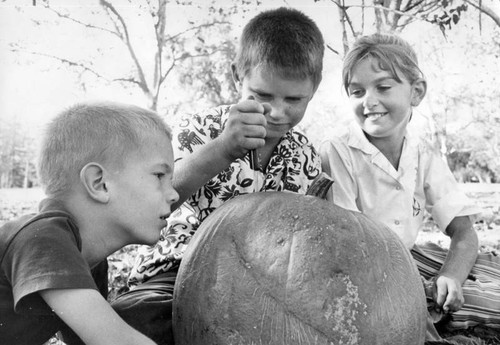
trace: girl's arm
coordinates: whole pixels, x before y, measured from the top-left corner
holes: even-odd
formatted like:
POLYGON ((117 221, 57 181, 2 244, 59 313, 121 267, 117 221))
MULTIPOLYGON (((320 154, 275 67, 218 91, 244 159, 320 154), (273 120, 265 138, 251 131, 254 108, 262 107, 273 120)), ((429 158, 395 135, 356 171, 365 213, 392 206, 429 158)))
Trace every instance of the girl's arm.
POLYGON ((88 289, 49 289, 40 292, 41 296, 60 318, 82 339, 85 344, 96 345, 122 345, 135 344, 154 345, 154 342, 134 329, 121 319, 108 303, 96 290, 88 289))
POLYGON ((478 255, 478 238, 476 233, 468 216, 460 216, 453 219, 446 229, 446 234, 450 236, 451 240, 449 251, 435 282, 435 300, 438 306, 441 306, 445 312, 459 310, 463 304, 462 286, 469 274, 475 262, 478 255))

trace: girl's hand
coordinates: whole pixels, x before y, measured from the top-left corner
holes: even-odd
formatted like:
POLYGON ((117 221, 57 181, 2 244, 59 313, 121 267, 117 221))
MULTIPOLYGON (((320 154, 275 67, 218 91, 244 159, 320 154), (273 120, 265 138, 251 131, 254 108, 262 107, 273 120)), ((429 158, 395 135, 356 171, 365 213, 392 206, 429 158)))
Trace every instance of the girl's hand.
POLYGON ((464 303, 464 300, 461 283, 456 279, 442 275, 441 275, 434 281, 433 294, 433 298, 435 302, 437 307, 442 309, 446 313, 450 313, 458 311, 462 308, 464 303))

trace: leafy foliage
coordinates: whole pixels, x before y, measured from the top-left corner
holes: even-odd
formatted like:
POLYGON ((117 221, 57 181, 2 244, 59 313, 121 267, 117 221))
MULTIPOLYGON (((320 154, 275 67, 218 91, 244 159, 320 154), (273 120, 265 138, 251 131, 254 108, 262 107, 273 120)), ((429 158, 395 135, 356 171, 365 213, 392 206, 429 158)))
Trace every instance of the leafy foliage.
POLYGON ((438 2, 441 8, 442 12, 440 15, 434 14, 432 18, 427 20, 432 23, 438 25, 440 29, 444 34, 446 30, 451 30, 452 25, 457 25, 461 17, 462 13, 466 11, 468 7, 466 3, 459 4, 454 6, 455 1, 451 0, 442 0, 438 2))
POLYGON ((430 108, 431 120, 434 126, 432 134, 443 152, 447 157, 451 168, 459 181, 470 182, 500 182, 500 168, 498 135, 500 128, 500 116, 496 108, 500 97, 500 90, 490 86, 500 84, 498 58, 500 54, 500 28, 494 28, 488 36, 480 35, 477 28, 472 30, 475 20, 468 12, 462 19, 463 29, 449 32, 445 43, 436 37, 428 36, 422 40, 420 55, 426 58, 421 60, 427 77, 429 90, 423 103, 430 108), (451 54, 442 54, 446 51, 451 54))
MULTIPOLYGON (((222 7, 212 0, 201 7, 190 1, 146 0, 138 2, 129 0, 127 1, 99 0, 97 6, 72 6, 56 1, 41 1, 33 15, 33 24, 45 29, 49 28, 73 32, 82 37, 93 37, 84 49, 72 50, 61 47, 55 42, 48 41, 43 45, 28 39, 21 42, 11 42, 11 50, 24 54, 29 54, 54 61, 80 74, 80 82, 84 88, 94 83, 116 83, 132 92, 142 92, 148 107, 154 110, 162 109, 168 96, 168 84, 179 65, 188 60, 198 60, 207 61, 207 57, 227 50, 223 42, 231 39, 227 36, 229 24, 225 17, 236 11, 238 4, 222 7), (180 17, 171 9, 184 7, 188 10, 180 17), (203 11, 207 11, 201 20, 199 14, 203 11), (119 59, 121 64, 113 63, 119 59)), ((220 60, 227 62, 226 56, 222 53, 220 60)), ((28 12, 28 9, 20 7, 20 11, 28 12)), ((210 81, 218 80, 210 77, 210 81)), ((241 0, 243 4, 249 2, 241 0)))

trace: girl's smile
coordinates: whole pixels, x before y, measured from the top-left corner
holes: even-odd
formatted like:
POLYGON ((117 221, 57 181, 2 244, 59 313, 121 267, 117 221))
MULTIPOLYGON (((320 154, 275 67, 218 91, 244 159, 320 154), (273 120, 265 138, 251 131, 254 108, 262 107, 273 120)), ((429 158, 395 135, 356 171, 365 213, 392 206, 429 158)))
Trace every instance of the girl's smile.
POLYGON ((369 113, 365 114, 365 116, 366 118, 372 120, 370 121, 375 121, 380 118, 388 114, 384 112, 385 113, 369 113))

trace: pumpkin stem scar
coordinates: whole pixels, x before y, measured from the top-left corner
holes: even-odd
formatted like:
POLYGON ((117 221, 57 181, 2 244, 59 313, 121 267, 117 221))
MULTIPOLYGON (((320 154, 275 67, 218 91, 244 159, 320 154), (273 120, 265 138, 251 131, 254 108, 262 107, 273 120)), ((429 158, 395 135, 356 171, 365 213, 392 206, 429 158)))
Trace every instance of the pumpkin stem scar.
POLYGON ((334 180, 329 177, 326 173, 322 172, 314 179, 311 185, 308 189, 306 193, 306 195, 316 196, 317 197, 322 199, 326 199, 327 194, 331 186, 334 182, 334 180))

